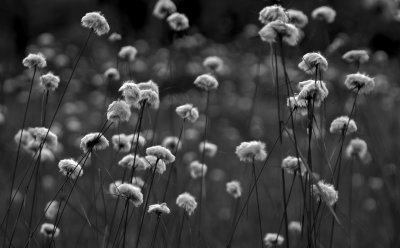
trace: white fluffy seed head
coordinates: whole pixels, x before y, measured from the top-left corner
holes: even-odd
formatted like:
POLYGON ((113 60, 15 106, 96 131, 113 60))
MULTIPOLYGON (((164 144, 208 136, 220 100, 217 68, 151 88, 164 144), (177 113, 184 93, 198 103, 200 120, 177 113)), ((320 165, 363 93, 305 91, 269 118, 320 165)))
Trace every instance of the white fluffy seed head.
POLYGON ((194 84, 196 86, 201 89, 208 91, 212 90, 216 90, 218 88, 219 84, 216 78, 213 76, 209 74, 202 74, 195 79, 194 84))
POLYGON ((311 101, 313 101, 314 106, 319 107, 324 100, 328 96, 329 92, 327 88, 325 83, 322 81, 308 80, 306 81, 300 82, 299 85, 301 85, 301 90, 298 95, 298 99, 309 101, 312 103, 311 101))
POLYGON ((374 79, 364 74, 358 73, 354 73, 356 74, 351 74, 347 75, 344 83, 346 87, 350 90, 364 94, 370 93, 374 88, 375 87, 375 83, 374 79))
POLYGON ((44 209, 45 213, 45 217, 50 220, 54 221, 59 211, 59 202, 54 200, 55 201, 49 201, 46 205, 44 209))
POLYGON ((137 53, 137 49, 135 47, 131 46, 123 46, 118 53, 118 57, 123 60, 126 60, 131 62, 135 60, 137 53))
POLYGON ((163 161, 167 164, 171 163, 175 161, 175 157, 171 152, 171 151, 166 148, 162 146, 151 146, 153 147, 148 147, 146 150, 146 154, 152 156, 153 156, 163 161))
POLYGON ((330 7, 328 6, 322 6, 313 10, 311 14, 312 18, 316 20, 324 21, 328 23, 330 23, 334 22, 336 15, 336 11, 330 7))
POLYGON ((59 77, 54 75, 52 72, 47 72, 49 73, 42 75, 39 79, 40 81, 40 85, 42 89, 50 91, 55 91, 58 87, 60 82, 60 78, 59 77))
POLYGON ((89 12, 91 13, 86 13, 86 15, 82 17, 81 22, 81 23, 83 27, 92 29, 95 33, 99 36, 106 34, 110 31, 110 28, 108 23, 104 16, 99 12, 89 12))
POLYGON ((349 118, 348 116, 342 116, 333 120, 330 127, 330 132, 333 133, 340 134, 344 133, 345 130, 347 135, 348 134, 353 133, 357 131, 357 126, 354 120, 349 118))
POLYGON ((301 232, 302 227, 300 222, 298 221, 291 221, 288 225, 288 229, 291 233, 300 234, 301 232))
POLYGON ((110 121, 118 123, 119 122, 125 122, 129 121, 131 114, 130 106, 123 100, 118 100, 113 102, 108 106, 107 115, 107 119, 110 121))
POLYGON ((362 64, 368 62, 369 58, 369 55, 367 51, 365 50, 352 50, 350 51, 349 51, 344 54, 343 53, 342 59, 349 63, 355 63, 362 64))
POLYGON ((113 145, 113 149, 120 152, 125 153, 130 151, 131 150, 132 136, 128 135, 121 133, 123 134, 117 134, 113 135, 111 141, 113 145))
POLYGON ((261 161, 265 160, 267 156, 266 147, 265 143, 264 143, 260 141, 252 141, 248 142, 243 142, 238 146, 236 148, 236 152, 235 152, 239 159, 244 162, 252 162, 253 160, 257 161, 261 161))
POLYGON ((281 166, 286 172, 290 174, 294 174, 296 172, 303 176, 306 172, 307 171, 304 164, 301 159, 302 158, 298 158, 291 156, 287 156, 287 157, 283 159, 281 166))
POLYGON ((166 148, 172 152, 173 153, 175 153, 175 151, 179 151, 182 147, 182 144, 178 137, 172 136, 168 136, 164 138, 162 142, 162 146, 166 148), (179 142, 179 147, 178 145, 179 142))
POLYGON ((134 204, 134 206, 138 207, 139 206, 143 203, 143 195, 141 192, 140 188, 128 183, 122 183, 116 188, 116 192, 117 190, 119 196, 127 199, 134 204))
POLYGON ((146 160, 147 164, 151 171, 153 171, 155 168, 155 172, 161 175, 162 174, 166 171, 166 165, 163 160, 157 158, 157 157, 150 155, 149 155, 145 157, 145 162, 146 160))
POLYGON ((149 206, 148 209, 148 213, 155 213, 157 215, 165 214, 169 214, 171 212, 166 203, 162 203, 160 204, 154 204, 149 206))
POLYGON ((200 153, 202 153, 204 152, 206 156, 210 157, 214 157, 216 154, 218 149, 217 145, 214 144, 210 142, 206 141, 204 143, 204 141, 199 144, 199 149, 200 153))
POLYGON ((122 92, 122 97, 123 95, 124 99, 129 105, 134 107, 137 108, 139 107, 139 102, 141 98, 141 92, 137 84, 133 83, 135 82, 131 80, 127 81, 125 81, 121 87, 119 89, 120 92, 122 92))
POLYGON ((132 154, 129 154, 125 156, 118 162, 118 165, 124 168, 134 168, 139 171, 148 169, 150 167, 144 158, 137 155, 136 156, 132 154))
POLYGON ((301 62, 298 65, 299 68, 308 74, 314 75, 316 72, 317 67, 320 71, 326 71, 328 68, 328 63, 325 57, 320 54, 321 53, 316 52, 312 52, 304 55, 301 62))
POLYGON ((179 106, 176 108, 176 112, 178 116, 185 120, 188 120, 193 123, 194 122, 199 118, 199 114, 198 109, 191 104, 185 104, 180 106, 179 106))
POLYGON ((350 140, 345 152, 347 158, 356 157, 360 158, 358 159, 363 159, 367 157, 368 153, 368 150, 367 143, 363 140, 359 138, 355 138, 355 139, 350 140))
POLYGON ((189 20, 186 15, 179 13, 175 12, 168 16, 167 21, 170 27, 173 31, 181 31, 185 30, 189 28, 189 20))
POLYGON ((104 135, 98 132, 93 132, 95 133, 90 133, 84 136, 81 140, 80 147, 84 153, 100 150, 104 150, 105 149, 109 146, 109 142, 104 136, 104 135))
POLYGON ((122 37, 119 33, 113 32, 108 38, 109 41, 112 42, 116 42, 122 39, 122 37))
POLYGON ((153 14, 156 18, 160 19, 164 19, 171 14, 175 12, 176 12, 177 9, 175 4, 170 0, 158 0, 153 10, 153 14))
POLYGON ((282 6, 278 5, 271 5, 273 6, 268 6, 262 9, 259 13, 259 21, 264 25, 276 20, 279 20, 283 22, 288 22, 289 20, 284 8, 282 6))
POLYGON ((203 66, 209 70, 214 73, 220 73, 223 69, 224 64, 222 59, 220 57, 216 56, 210 56, 206 58, 205 58, 203 62, 203 66))
POLYGON ((302 11, 293 9, 288 9, 287 12, 287 14, 289 18, 289 22, 296 26, 298 28, 304 28, 308 23, 308 17, 302 11))
POLYGON ((181 194, 177 197, 176 202, 177 205, 185 210, 189 216, 193 214, 193 213, 197 207, 197 203, 194 197, 190 194, 186 192, 181 194))
POLYGON ((200 163, 199 161, 195 160, 196 161, 192 161, 189 166, 189 171, 192 178, 195 179, 200 178, 205 176, 207 172, 207 165, 205 164, 200 163))
POLYGON ((44 236, 47 239, 52 238, 52 237, 56 238, 58 237, 60 233, 60 229, 59 228, 54 226, 53 224, 49 223, 43 223, 41 226, 40 230, 40 234, 44 236))
POLYGON ((104 72, 104 76, 110 80, 113 81, 118 81, 120 79, 120 75, 119 71, 115 68, 110 68, 108 69, 104 72))
POLYGON ((40 53, 36 54, 29 53, 28 56, 23 59, 22 63, 25 67, 32 68, 36 67, 37 68, 45 68, 47 65, 47 63, 44 56, 40 53))
POLYGON ((332 206, 337 202, 338 198, 338 193, 335 189, 333 185, 326 183, 323 181, 318 181, 318 187, 315 185, 312 186, 312 193, 316 196, 318 200, 321 200, 325 202, 328 206, 332 206))
POLYGON ((271 248, 277 246, 281 246, 284 242, 285 241, 284 237, 276 233, 267 233, 264 238, 264 243, 266 247, 267 248, 271 248))
POLYGON ((283 22, 280 20, 276 20, 271 22, 270 22, 263 27, 259 32, 259 35, 262 41, 269 43, 275 43, 277 40, 278 35, 280 36, 285 43, 291 46, 296 46, 300 39, 300 31, 292 24, 283 22))
POLYGON ((237 199, 238 198, 242 196, 242 188, 240 182, 236 180, 232 180, 234 181, 227 182, 226 185, 226 189, 227 193, 231 195, 232 196, 237 199))
POLYGON ((72 159, 64 159, 59 161, 58 166, 60 171, 63 175, 68 177, 72 179, 76 179, 78 176, 82 176, 83 172, 81 165, 79 163, 72 159))

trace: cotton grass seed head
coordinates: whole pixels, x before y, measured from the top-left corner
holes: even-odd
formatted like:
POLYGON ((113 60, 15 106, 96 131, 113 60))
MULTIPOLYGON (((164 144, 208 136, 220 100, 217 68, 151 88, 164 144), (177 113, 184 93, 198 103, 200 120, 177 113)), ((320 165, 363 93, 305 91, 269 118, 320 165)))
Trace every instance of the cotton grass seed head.
POLYGON ((200 153, 202 153, 204 152, 206 156, 210 157, 214 157, 216 154, 218 149, 217 145, 214 144, 207 141, 204 142, 204 141, 199 144, 199 149, 200 153))
POLYGON ((95 33, 99 36, 106 34, 110 31, 110 28, 108 23, 104 16, 99 12, 89 12, 91 13, 86 13, 86 15, 82 17, 81 22, 81 23, 83 27, 92 29, 95 33))
POLYGON ((177 9, 175 3, 170 0, 158 0, 153 10, 153 14, 156 18, 160 19, 164 19, 171 14, 175 12, 176 12, 177 9))
POLYGON ((311 14, 312 18, 316 20, 324 21, 328 23, 330 23, 334 22, 336 15, 336 11, 330 7, 328 6, 322 6, 313 10, 311 14))
POLYGON ((357 131, 357 126, 354 120, 349 118, 348 116, 342 116, 333 120, 330 127, 330 132, 333 133, 342 134, 346 129, 346 134, 348 134, 353 133, 357 131))
POLYGON ((305 166, 301 159, 302 158, 298 158, 291 156, 287 156, 287 157, 283 159, 281 166, 286 172, 290 174, 294 174, 296 172, 303 176, 306 172, 307 171, 305 166))
POLYGON ((171 163, 175 161, 175 157, 171 152, 171 151, 164 147, 160 146, 151 146, 153 147, 148 147, 146 150, 146 154, 152 156, 153 156, 163 161, 167 164, 171 163))
POLYGON ((113 197, 117 197, 118 196, 118 192, 117 190, 118 186, 122 184, 122 181, 120 180, 116 180, 118 181, 112 182, 110 183, 109 188, 109 192, 113 197))
POLYGON ((148 166, 152 172, 155 168, 155 172, 161 175, 162 174, 166 171, 166 165, 163 160, 161 160, 155 156, 149 155, 145 157, 145 163, 146 161, 148 166))
POLYGON ((44 209, 45 213, 45 217, 50 220, 55 220, 57 215, 59 211, 59 207, 60 205, 58 201, 49 201, 46 205, 44 209))
POLYGON ((362 64, 368 62, 369 58, 369 55, 367 51, 365 50, 353 50, 346 52, 342 57, 343 60, 349 63, 355 63, 362 64))
POLYGON ((143 195, 141 192, 140 188, 128 183, 122 183, 117 187, 117 191, 119 196, 127 199, 131 202, 132 202, 135 207, 136 207, 140 206, 143 202, 143 195))
POLYGON ((206 91, 215 90, 218 88, 219 84, 216 78, 213 76, 209 74, 202 74, 195 79, 194 84, 197 87, 206 91))
POLYGON ((199 118, 199 114, 198 109, 191 104, 186 104, 179 106, 176 108, 176 112, 178 116, 185 120, 188 120, 193 123, 199 118))
POLYGON ((220 57, 216 56, 210 56, 206 58, 205 58, 203 62, 203 66, 209 70, 214 73, 220 73, 223 69, 223 65, 224 65, 223 61, 220 57))
POLYGON ((113 149, 120 152, 125 153, 130 151, 131 149, 131 145, 133 136, 122 134, 115 134, 117 135, 113 135, 111 140, 113 145, 113 149))
POLYGON ((172 152, 173 154, 175 151, 179 151, 182 147, 182 143, 180 142, 178 137, 172 136, 167 136, 169 137, 165 137, 162 142, 162 146, 166 148, 172 152), (179 142, 179 147, 178 145, 179 142))
POLYGON ((315 185, 312 186, 314 196, 316 196, 318 200, 322 200, 321 199, 329 206, 332 206, 337 202, 338 198, 338 193, 335 189, 333 185, 326 183, 323 181, 318 181, 318 187, 315 185))
POLYGON ((300 234, 302 229, 301 223, 298 221, 292 221, 288 224, 288 228, 289 232, 297 234, 300 234))
POLYGON ((40 234, 46 238, 47 239, 49 239, 53 237, 56 238, 58 237, 60 233, 60 229, 59 228, 54 226, 53 224, 49 223, 43 223, 41 226, 40 230, 40 234))
POLYGON ((197 161, 192 161, 189 166, 189 171, 192 178, 195 179, 200 178, 205 176, 207 172, 207 165, 205 164, 203 164, 196 160, 197 161))
POLYGON ((116 42, 122 39, 122 37, 119 33, 113 32, 108 38, 109 41, 112 42, 116 42))
POLYGON ((132 180, 132 185, 133 185, 140 188, 141 189, 142 189, 145 183, 142 178, 138 177, 133 177, 132 180))
POLYGON ((79 176, 81 176, 83 175, 83 171, 81 166, 79 163, 72 159, 64 159, 59 161, 58 166, 61 173, 65 176, 69 177, 74 180, 75 179, 79 176))
POLYGON ((133 143, 134 146, 138 145, 137 144, 138 142, 139 146, 143 147, 146 143, 146 139, 141 135, 137 133, 129 135, 129 137, 133 143))
POLYGON ((288 9, 286 13, 289 18, 289 22, 296 26, 298 28, 304 28, 308 23, 308 18, 302 11, 293 9, 288 9))
POLYGON ((132 154, 127 154, 129 155, 125 155, 118 163, 118 165, 124 168, 136 168, 134 169, 140 171, 148 169, 149 167, 149 165, 144 158, 143 158, 138 155, 136 155, 136 157, 132 154))
POLYGON ((167 21, 170 27, 173 31, 181 31, 185 30, 189 28, 189 21, 186 15, 179 13, 175 12, 168 16, 167 21))
POLYGON ((283 22, 288 22, 289 20, 284 8, 282 6, 278 5, 271 5, 273 6, 268 6, 262 9, 259 13, 259 21, 263 24, 267 24, 273 21, 278 20, 282 21, 283 22))
POLYGON ((130 107, 126 102, 122 100, 112 102, 108 107, 107 116, 107 120, 118 123, 119 122, 129 121, 130 115, 131 117, 131 112, 130 107))
POLYGON ((108 80, 113 81, 118 81, 120 79, 120 75, 119 71, 115 68, 110 68, 105 71, 104 75, 108 80))
POLYGON ((137 53, 137 49, 135 47, 131 46, 123 46, 118 53, 118 57, 123 60, 129 61, 131 62, 135 60, 137 53))
POLYGON ((23 59, 22 63, 25 67, 32 68, 36 67, 37 68, 45 68, 47 65, 47 63, 44 56, 40 53, 34 54, 30 53, 28 56, 23 59))
POLYGON ((157 109, 159 108, 160 101, 159 99, 159 95, 155 91, 148 89, 144 90, 142 90, 140 91, 141 97, 140 101, 142 102, 145 101, 146 103, 150 108, 157 109))
POLYGON ((364 94, 370 93, 374 88, 375 87, 375 83, 374 79, 364 74, 358 73, 354 73, 356 74, 351 74, 347 75, 344 83, 346 87, 350 90, 364 94))
POLYGON ((38 149, 40 145, 42 143, 43 143, 49 148, 53 150, 55 150, 57 146, 58 142, 58 140, 57 135, 47 129, 48 128, 42 127, 36 127, 34 128, 29 128, 26 130, 30 133, 34 140, 34 144, 30 143, 29 145, 37 146, 38 149))
POLYGON ((277 42, 277 40, 278 36, 282 38, 282 41, 291 46, 293 46, 297 45, 297 44, 300 39, 300 33, 298 29, 292 24, 286 23, 279 20, 275 20, 267 24, 259 31, 259 35, 262 41, 269 43, 273 43, 277 42))
POLYGON ((133 83, 135 82, 131 80, 127 81, 125 81, 121 87, 119 89, 120 92, 122 92, 122 96, 124 97, 125 102, 129 104, 131 106, 138 108, 140 99, 141 97, 141 93, 139 88, 137 84, 133 83))
POLYGON ((257 161, 261 161, 265 160, 267 156, 266 147, 265 143, 264 143, 260 141, 252 141, 248 142, 243 142, 238 146, 236 148, 236 152, 235 152, 239 159, 244 162, 252 162, 253 160, 257 161))
POLYGON ((41 88, 45 90, 52 91, 56 91, 54 90, 58 88, 60 82, 60 78, 59 77, 54 75, 52 72, 48 72, 47 74, 42 75, 39 79, 41 88))
POLYGON ((148 213, 155 213, 157 215, 165 214, 169 214, 171 212, 166 203, 162 203, 160 204, 154 204, 149 206, 148 209, 148 213))
POLYGON ((297 96, 295 96, 287 98, 287 107, 289 107, 289 109, 293 111, 297 111, 302 115, 304 116, 307 115, 307 110, 308 112, 307 105, 307 100, 303 99, 301 99, 297 96))
POLYGON ((316 52, 311 52, 313 53, 308 53, 303 56, 302 60, 298 65, 299 68, 308 74, 310 74, 314 75, 316 72, 317 67, 320 71, 326 71, 328 68, 328 63, 326 59, 320 53, 316 52))
POLYGON ((360 159, 362 159, 366 157, 368 153, 367 143, 363 140, 359 138, 355 138, 355 139, 350 140, 345 152, 347 158, 356 157, 357 157, 360 159))
POLYGON ((194 197, 190 194, 186 192, 179 195, 176 200, 176 204, 181 208, 182 208, 186 211, 189 216, 191 216, 197 207, 197 203, 194 197))
POLYGON ((315 106, 317 107, 321 105, 321 104, 325 99, 328 96, 329 92, 324 82, 322 81, 309 80, 301 82, 300 81, 299 86, 301 83, 302 87, 301 90, 298 95, 298 98, 301 99, 309 101, 313 101, 315 106))
POLYGON ((93 132, 95 133, 90 133, 84 136, 81 140, 80 147, 83 151, 85 153, 99 150, 103 150, 107 148, 109 146, 109 142, 102 134, 98 132, 93 132))
POLYGON ((157 93, 158 95, 159 93, 159 89, 158 84, 151 80, 148 81, 144 82, 141 82, 137 84, 140 90, 151 90, 157 93))
POLYGON ((240 182, 236 180, 232 180, 234 181, 227 182, 226 185, 226 189, 227 193, 234 197, 236 199, 242 196, 242 188, 240 182))
POLYGON ((267 233, 264 238, 264 243, 266 247, 267 248, 271 248, 277 246, 281 246, 284 242, 285 241, 284 237, 276 233, 267 233))

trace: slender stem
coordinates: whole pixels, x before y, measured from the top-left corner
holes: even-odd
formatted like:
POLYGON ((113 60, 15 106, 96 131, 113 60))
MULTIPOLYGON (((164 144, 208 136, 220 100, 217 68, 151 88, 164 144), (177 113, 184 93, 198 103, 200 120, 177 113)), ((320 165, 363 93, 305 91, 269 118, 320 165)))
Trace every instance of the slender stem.
POLYGON ((258 219, 259 231, 261 248, 263 247, 263 234, 261 220, 261 213, 260 209, 259 196, 257 182, 256 170, 255 166, 254 157, 252 160, 252 171, 255 187, 256 195, 257 205, 258 219))
POLYGON ((150 247, 150 248, 154 248, 155 246, 157 234, 160 221, 161 215, 162 214, 157 214, 157 221, 154 232, 153 231, 153 236, 152 241, 150 247))
POLYGON ((127 200, 125 205, 126 211, 124 226, 123 239, 122 248, 125 248, 126 237, 127 227, 128 218, 129 210, 129 200, 127 200))
POLYGON ((181 242, 181 238, 183 230, 184 222, 186 214, 185 210, 182 215, 181 224, 179 230, 177 241, 178 245, 177 243, 177 248, 180 248, 181 242))

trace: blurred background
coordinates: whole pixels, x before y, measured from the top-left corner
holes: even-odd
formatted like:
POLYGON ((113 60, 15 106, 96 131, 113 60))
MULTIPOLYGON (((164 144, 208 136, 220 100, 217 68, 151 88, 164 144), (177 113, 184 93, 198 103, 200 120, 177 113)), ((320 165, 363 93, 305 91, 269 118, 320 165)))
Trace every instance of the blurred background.
MULTIPOLYGON (((268 45, 260 41, 257 32, 262 27, 258 20, 258 13, 264 7, 278 1, 245 0, 176 0, 177 10, 189 17, 190 29, 176 37, 169 29, 167 24, 152 15, 155 0, 3 0, 0 9, 0 151, 0 199, 5 202, 9 186, 16 147, 12 139, 20 127, 32 71, 24 69, 20 61, 29 53, 42 52, 45 56, 49 65, 43 72, 50 70, 61 77, 61 90, 70 73, 72 65, 87 35, 87 30, 81 27, 80 19, 86 12, 101 11, 110 23, 111 31, 122 34, 122 40, 112 43, 105 36, 92 38, 75 74, 64 103, 52 129, 59 137, 60 145, 53 162, 44 162, 42 184, 44 192, 51 194, 62 178, 55 167, 58 160, 67 157, 79 157, 79 139, 85 134, 97 130, 104 117, 103 95, 106 86, 112 99, 117 99, 122 81, 133 78, 137 82, 153 80, 160 85, 161 105, 159 117, 154 111, 147 114, 144 125, 146 130, 157 126, 155 143, 160 143, 167 135, 177 135, 181 123, 172 110, 177 106, 190 101, 204 113, 206 96, 192 86, 194 78, 205 71, 202 64, 204 58, 213 55, 221 56, 225 64, 223 72, 219 75, 220 87, 211 97, 209 140, 219 146, 217 156, 208 162, 209 170, 206 180, 209 192, 204 223, 209 229, 205 235, 212 247, 224 247, 227 235, 225 226, 230 225, 233 201, 225 192, 225 182, 234 179, 245 179, 251 175, 238 160, 234 153, 235 147, 243 141, 254 139, 265 141, 269 149, 277 135, 275 100, 270 68, 271 52, 268 45), (116 65, 116 53, 124 45, 132 45, 138 49, 137 59, 129 65, 120 65, 121 80, 105 86, 104 70, 116 65)), ((350 112, 353 97, 343 85, 345 76, 356 71, 355 67, 342 61, 341 56, 350 49, 366 49, 372 59, 359 70, 375 78, 376 88, 370 96, 360 96, 355 118, 360 130, 355 136, 365 139, 369 146, 369 160, 356 162, 353 177, 345 176, 340 195, 344 205, 338 211, 339 217, 346 219, 347 186, 353 185, 353 211, 354 217, 353 247, 400 247, 400 187, 399 183, 400 115, 398 107, 400 103, 400 20, 399 3, 395 0, 314 1, 292 0, 279 2, 286 8, 302 10, 309 18, 309 23, 304 29, 304 37, 298 46, 285 48, 289 76, 294 83, 308 79, 297 67, 304 53, 318 50, 329 60, 329 70, 324 74, 330 93, 327 102, 327 130, 332 119, 350 112), (338 12, 334 23, 328 24, 312 20, 310 16, 312 10, 322 5, 329 5, 338 12)), ((276 233, 280 218, 279 212, 282 207, 280 200, 280 157, 277 152, 271 159, 269 168, 264 172, 260 194, 263 194, 264 230, 276 233)), ((199 121, 185 129, 184 148, 180 157, 179 173, 187 176, 187 164, 200 157, 198 150, 204 124, 204 114, 199 121)), ((60 247, 92 247, 97 233, 87 227, 83 232, 75 226, 86 222, 74 211, 67 212, 63 224, 74 238, 80 234, 84 237, 78 242, 68 242, 68 236, 62 234, 60 247)), ((258 244, 257 239, 249 239, 254 233, 256 218, 250 214, 238 229, 235 247, 252 247, 258 244)), ((36 80, 27 126, 37 126, 42 94, 36 80)), ((95 161, 102 166, 112 162, 112 151, 97 156, 95 161)), ((53 113, 62 91, 58 90, 49 98, 49 114, 53 113)), ((347 244, 346 231, 338 230, 335 242, 339 248, 347 244)), ((185 185, 190 190, 197 191, 196 185, 184 176, 176 185, 185 185)), ((332 150, 337 142, 337 136, 326 134, 327 149, 332 150)), ((77 193, 71 202, 81 202, 86 207, 91 206, 90 200, 77 193)), ((124 124, 118 130, 112 129, 107 137, 118 132, 130 133, 132 125, 124 124)), ((288 142, 281 150, 285 156, 293 153, 288 142)), ((327 175, 327 169, 321 164, 316 170, 323 177, 327 175)), ((39 196, 40 207, 49 200, 45 194, 39 196)), ((81 181, 81 188, 91 188, 91 181, 81 181)), ((299 214, 294 210, 288 212, 291 219, 296 220, 299 214)), ((87 175, 96 174, 96 167, 88 167, 87 175)), ((115 167, 113 172, 117 179, 123 171, 115 167)), ((294 206, 299 201, 300 193, 294 193, 294 206)), ((298 125, 303 128, 304 139, 306 124, 300 119, 298 125)), ((105 177, 104 189, 112 179, 105 177)), ((30 158, 25 153, 23 162, 28 163, 30 158)), ((253 200, 248 209, 256 209, 253 200)), ((160 177, 158 183, 164 183, 166 178, 160 177)), ((151 137, 151 131, 143 133, 151 137)), ((322 238, 330 234, 322 232, 322 238)), ((149 238, 152 229, 148 227, 149 238)), ((24 170, 22 165, 18 175, 24 170)), ((115 200, 108 196, 107 201, 115 200)))

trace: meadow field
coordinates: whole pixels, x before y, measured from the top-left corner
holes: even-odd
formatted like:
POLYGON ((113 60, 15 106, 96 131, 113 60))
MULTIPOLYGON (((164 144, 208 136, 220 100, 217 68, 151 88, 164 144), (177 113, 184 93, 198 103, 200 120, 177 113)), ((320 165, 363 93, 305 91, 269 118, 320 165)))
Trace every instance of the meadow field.
POLYGON ((33 10, 25 18, 31 29, 14 29, 14 35, 0 42, 0 49, 4 55, 0 62, 0 247, 34 247, 231 248, 267 247, 306 248, 361 247, 400 248, 400 187, 399 183, 400 119, 399 49, 400 13, 398 1, 362 1, 355 13, 356 2, 349 4, 354 12, 349 12, 341 1, 318 1, 301 4, 294 1, 259 1, 253 5, 240 2, 215 4, 231 13, 222 23, 215 22, 217 13, 209 12, 210 19, 198 19, 211 1, 194 1, 192 8, 199 6, 199 12, 184 12, 190 4, 185 1, 159 0, 135 3, 134 18, 139 19, 142 12, 150 14, 139 30, 126 19, 123 3, 117 9, 99 1, 79 5, 72 15, 60 1, 58 10, 42 17, 33 10), (347 17, 353 14, 361 20, 380 16, 363 24, 347 17), (393 36, 381 38, 385 26, 393 36))

